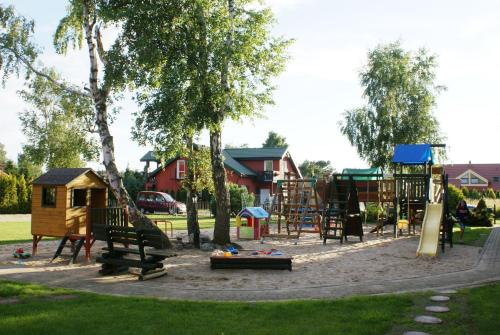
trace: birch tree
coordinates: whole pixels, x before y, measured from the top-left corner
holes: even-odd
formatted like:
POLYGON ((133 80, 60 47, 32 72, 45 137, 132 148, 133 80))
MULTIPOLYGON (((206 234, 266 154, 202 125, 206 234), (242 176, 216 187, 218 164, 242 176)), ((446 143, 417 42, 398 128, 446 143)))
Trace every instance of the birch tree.
MULTIPOLYGON (((54 78, 37 67, 36 60, 39 51, 31 40, 34 27, 34 23, 16 14, 12 7, 0 7, 0 69, 2 69, 4 81, 11 74, 19 74, 22 68, 26 69, 26 76, 36 75, 45 78, 69 93, 91 99, 95 111, 94 120, 100 140, 103 163, 106 170, 110 189, 121 206, 129 209, 131 223, 135 226, 145 226, 157 229, 150 220, 140 213, 124 187, 122 179, 115 162, 114 149, 114 141, 109 129, 109 106, 111 102, 113 90, 112 82, 102 75, 103 69, 108 65, 102 39, 102 33, 103 23, 100 19, 96 0, 71 0, 68 5, 67 15, 60 21, 54 36, 54 44, 57 52, 65 54, 69 47, 74 48, 82 48, 85 41, 89 62, 89 85, 82 88, 75 85, 69 85, 54 78)), ((171 246, 167 236, 162 233, 165 247, 171 246)))
POLYGON ((245 117, 253 118, 262 115, 264 106, 273 103, 272 96, 273 88, 272 79, 283 70, 287 58, 286 50, 291 41, 272 36, 270 30, 274 21, 271 10, 250 5, 255 1, 245 0, 162 0, 151 2, 140 2, 129 0, 107 0, 103 6, 103 15, 113 22, 121 24, 122 32, 111 51, 115 59, 119 59, 117 69, 124 69, 125 77, 115 72, 113 77, 123 84, 131 82, 136 86, 151 87, 138 95, 138 100, 145 106, 138 115, 138 120, 156 118, 156 123, 173 124, 163 136, 181 140, 185 130, 196 131, 207 129, 210 135, 210 151, 212 175, 217 203, 214 242, 224 244, 229 242, 230 203, 222 152, 222 133, 224 121, 228 119, 239 120, 245 117), (127 71, 125 64, 139 64, 135 73, 127 71))

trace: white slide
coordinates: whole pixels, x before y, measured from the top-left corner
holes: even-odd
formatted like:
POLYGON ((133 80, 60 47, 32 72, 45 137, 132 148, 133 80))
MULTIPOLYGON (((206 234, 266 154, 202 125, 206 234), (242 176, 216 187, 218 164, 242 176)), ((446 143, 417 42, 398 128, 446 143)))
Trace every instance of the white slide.
POLYGON ((443 213, 443 203, 438 203, 432 204, 430 203, 426 205, 426 209, 422 226, 420 240, 418 248, 416 254, 418 256, 422 255, 434 257, 437 253, 439 243, 440 227, 442 221, 443 213))

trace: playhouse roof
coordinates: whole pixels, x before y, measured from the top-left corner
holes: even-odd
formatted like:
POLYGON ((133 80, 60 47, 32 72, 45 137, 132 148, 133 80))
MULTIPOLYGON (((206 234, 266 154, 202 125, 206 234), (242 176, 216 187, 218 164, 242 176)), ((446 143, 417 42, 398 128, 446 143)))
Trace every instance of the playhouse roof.
POLYGON ((433 164, 433 156, 432 149, 430 144, 400 144, 396 145, 392 162, 397 164, 408 165, 412 165, 433 164))
POLYGON ((249 217, 247 216, 253 217, 259 219, 264 219, 269 217, 269 215, 267 211, 260 207, 247 207, 243 209, 238 213, 238 216, 243 217, 249 217))
POLYGON ((95 173, 92 169, 88 168, 55 168, 42 175, 35 179, 32 183, 34 185, 65 185, 69 183, 76 178, 88 172, 92 173, 105 183, 100 176, 95 173))
POLYGON ((370 168, 360 169, 347 168, 343 169, 342 174, 363 174, 368 176, 357 176, 353 177, 354 180, 359 181, 377 180, 377 175, 383 174, 380 168, 370 168), (374 176, 369 176, 372 175, 374 176))

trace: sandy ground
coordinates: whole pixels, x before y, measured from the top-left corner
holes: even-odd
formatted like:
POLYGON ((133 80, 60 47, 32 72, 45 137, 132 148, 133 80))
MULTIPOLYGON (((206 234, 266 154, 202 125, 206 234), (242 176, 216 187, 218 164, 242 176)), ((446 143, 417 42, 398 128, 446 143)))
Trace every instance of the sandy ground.
MULTIPOLYGON (((359 238, 351 237, 349 242, 342 245, 336 240, 329 240, 325 246, 316 234, 304 234, 296 244, 291 240, 269 240, 262 244, 258 241, 237 241, 246 249, 263 250, 273 248, 278 249, 287 255, 293 256, 293 271, 279 270, 211 270, 209 262, 210 252, 188 249, 178 251, 178 257, 170 258, 164 261, 168 276, 141 283, 141 285, 151 285, 171 290, 177 287, 182 288, 187 295, 179 298, 193 298, 197 291, 223 289, 234 290, 261 290, 288 289, 329 285, 339 285, 377 281, 390 284, 392 280, 430 276, 437 274, 462 271, 473 268, 479 259, 480 248, 462 245, 458 245, 435 258, 415 258, 418 241, 418 236, 405 236, 395 239, 388 233, 381 237, 368 233, 370 227, 366 226, 364 242, 359 242, 359 238)), ((0 246, 0 279, 3 275, 23 279, 20 273, 43 273, 40 280, 42 283, 63 281, 62 276, 72 276, 73 271, 77 279, 85 278, 86 289, 100 291, 99 285, 124 282, 137 282, 136 277, 129 274, 111 277, 101 277, 97 272, 100 266, 94 263, 86 264, 81 256, 77 265, 68 266, 69 250, 63 256, 50 265, 49 260, 57 248, 58 241, 42 241, 39 245, 39 254, 21 263, 12 257, 13 250, 18 247, 23 247, 27 250, 32 250, 29 243, 0 246)), ((93 260, 103 244, 96 243, 93 249, 93 260)), ((26 279, 33 282, 34 275, 26 279)))

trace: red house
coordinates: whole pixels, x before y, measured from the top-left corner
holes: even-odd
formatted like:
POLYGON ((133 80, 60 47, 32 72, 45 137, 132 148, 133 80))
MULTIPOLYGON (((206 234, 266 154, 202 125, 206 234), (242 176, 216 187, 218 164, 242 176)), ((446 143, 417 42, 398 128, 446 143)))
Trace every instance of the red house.
POLYGON ((449 183, 459 187, 473 188, 479 191, 483 191, 490 187, 496 192, 500 191, 500 164, 470 164, 448 164, 444 166, 449 178, 449 183))
MULTIPOLYGON (((248 191, 259 196, 262 203, 266 201, 276 188, 278 179, 284 179, 286 173, 290 172, 301 178, 300 172, 293 160, 287 148, 240 148, 236 149, 223 149, 224 163, 228 181, 246 187, 248 191)), ((162 166, 151 150, 141 158, 141 162, 146 162, 145 171, 148 175, 145 187, 146 190, 152 190, 172 192, 177 192, 181 186, 181 182, 186 176, 187 168, 186 159, 181 157, 176 157, 169 160, 162 166), (157 162, 157 168, 150 173, 148 173, 150 162, 157 162)))

